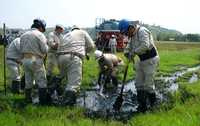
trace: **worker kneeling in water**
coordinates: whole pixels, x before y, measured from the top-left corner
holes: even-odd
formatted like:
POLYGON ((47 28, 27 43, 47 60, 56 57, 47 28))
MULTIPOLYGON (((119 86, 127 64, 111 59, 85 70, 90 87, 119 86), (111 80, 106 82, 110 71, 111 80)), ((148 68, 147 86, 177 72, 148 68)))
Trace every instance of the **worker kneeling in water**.
POLYGON ((100 70, 99 74, 98 81, 99 86, 104 88, 104 92, 105 91, 109 89, 111 89, 114 91, 117 91, 112 89, 117 89, 118 83, 117 76, 117 72, 119 68, 119 66, 123 66, 124 64, 123 60, 115 55, 113 54, 108 54, 110 53, 104 54, 102 53, 104 52, 97 50, 95 52, 95 57, 98 62, 100 70))

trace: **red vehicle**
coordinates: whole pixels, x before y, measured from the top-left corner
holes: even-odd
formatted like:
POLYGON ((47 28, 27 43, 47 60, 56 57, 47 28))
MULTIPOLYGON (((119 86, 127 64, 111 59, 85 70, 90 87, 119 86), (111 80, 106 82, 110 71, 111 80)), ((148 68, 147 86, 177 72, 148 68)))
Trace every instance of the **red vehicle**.
POLYGON ((110 51, 109 42, 110 39, 112 35, 115 35, 117 42, 117 49, 118 51, 122 51, 125 46, 126 42, 127 44, 127 39, 125 39, 123 35, 121 35, 119 30, 118 27, 119 21, 118 21, 114 19, 106 20, 102 18, 97 18, 96 21, 96 28, 95 26, 96 34, 96 47, 100 50, 102 50, 108 52, 110 51))

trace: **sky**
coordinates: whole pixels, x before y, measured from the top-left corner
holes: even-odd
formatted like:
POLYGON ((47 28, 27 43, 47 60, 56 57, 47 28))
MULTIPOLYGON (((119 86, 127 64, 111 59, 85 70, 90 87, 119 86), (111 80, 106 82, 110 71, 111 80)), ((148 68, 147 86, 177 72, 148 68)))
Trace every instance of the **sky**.
POLYGON ((166 28, 170 29, 174 29, 179 31, 185 34, 188 33, 196 33, 200 34, 200 13, 199 0, 0 0, 1 5, 0 10, 0 25, 4 23, 10 28, 29 28, 31 25, 34 18, 39 18, 44 19, 47 23, 47 27, 53 27, 57 24, 61 24, 66 27, 74 25, 77 25, 81 27, 95 27, 95 18, 116 19, 121 19, 138 20, 144 23, 152 25, 159 25, 166 28))

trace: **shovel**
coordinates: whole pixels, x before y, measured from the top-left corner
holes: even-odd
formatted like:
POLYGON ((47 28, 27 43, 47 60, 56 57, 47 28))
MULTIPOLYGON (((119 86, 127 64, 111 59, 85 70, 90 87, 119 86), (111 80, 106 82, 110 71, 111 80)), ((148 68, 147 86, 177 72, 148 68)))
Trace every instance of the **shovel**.
POLYGON ((130 60, 129 60, 125 67, 125 70, 122 84, 121 90, 119 95, 116 99, 115 103, 113 104, 113 108, 115 111, 119 111, 122 105, 123 101, 123 92, 126 78, 128 70, 128 65, 129 67, 130 60))

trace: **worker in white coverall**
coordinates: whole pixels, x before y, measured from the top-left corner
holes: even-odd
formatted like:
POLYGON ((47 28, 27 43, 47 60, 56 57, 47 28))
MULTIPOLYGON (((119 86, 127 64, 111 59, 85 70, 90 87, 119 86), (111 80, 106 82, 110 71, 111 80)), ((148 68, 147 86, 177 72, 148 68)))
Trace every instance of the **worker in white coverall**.
POLYGON ((111 89, 112 87, 113 91, 117 91, 116 90, 118 86, 117 74, 119 67, 124 65, 124 63, 122 59, 115 55, 114 54, 106 53, 103 54, 103 52, 99 50, 96 50, 95 53, 95 58, 98 62, 100 70, 99 72, 98 83, 102 88, 102 85, 105 90, 109 88, 107 84, 111 82, 108 82, 112 80, 112 84, 111 89), (101 83, 102 77, 102 75, 107 76, 103 78, 104 80, 104 84, 101 83))
POLYGON ((86 55, 87 52, 91 52, 94 47, 94 43, 93 41, 87 32, 82 30, 78 27, 77 26, 73 26, 70 32, 65 35, 64 36, 64 41, 60 43, 59 47, 58 48, 58 56, 59 54, 58 61, 61 74, 61 75, 67 77, 67 83, 68 83, 65 88, 64 96, 65 104, 70 105, 74 105, 76 102, 77 93, 79 92, 80 87, 82 79, 82 69, 83 59, 86 55))
POLYGON ((112 36, 111 34, 111 37, 109 41, 109 46, 111 49, 111 53, 115 54, 116 53, 116 49, 117 43, 114 33, 112 36))
POLYGON ((11 87, 11 91, 14 93, 19 93, 20 89, 21 78, 20 73, 20 66, 22 58, 22 55, 20 49, 20 39, 19 37, 15 39, 10 43, 10 44, 7 49, 6 57, 7 65, 9 72, 9 76, 12 81, 11 87))
POLYGON ((44 58, 46 55, 48 51, 47 39, 46 38, 43 33, 45 30, 46 24, 44 20, 38 19, 34 19, 30 30, 24 33, 21 37, 21 39, 20 48, 23 55, 23 61, 22 59, 25 75, 25 99, 27 102, 31 102, 32 100, 31 94, 33 86, 33 82, 35 81, 35 83, 38 87, 39 88, 38 92, 39 98, 39 102, 42 106, 43 105, 47 103, 47 86, 46 71, 44 65, 44 58))
POLYGON ((136 75, 135 80, 135 84, 137 92, 137 97, 139 106, 138 107, 138 111, 143 112, 147 111, 147 100, 151 101, 150 102, 150 105, 152 108, 155 103, 156 99, 154 80, 154 76, 156 72, 159 62, 159 57, 158 52, 154 43, 154 41, 152 35, 150 31, 144 27, 137 24, 136 23, 125 20, 121 20, 119 23, 119 28, 121 33, 127 35, 129 39, 129 41, 124 51, 125 56, 130 59, 136 55, 141 59, 137 62, 135 62, 136 75))
POLYGON ((49 48, 48 55, 47 70, 47 79, 50 79, 52 75, 52 72, 54 68, 57 64, 58 60, 57 58, 58 58, 56 54, 58 46, 60 43, 60 41, 63 41, 63 36, 62 34, 64 30, 64 27, 61 25, 56 25, 55 29, 54 31, 49 33, 48 39, 48 43, 47 41, 49 48))

